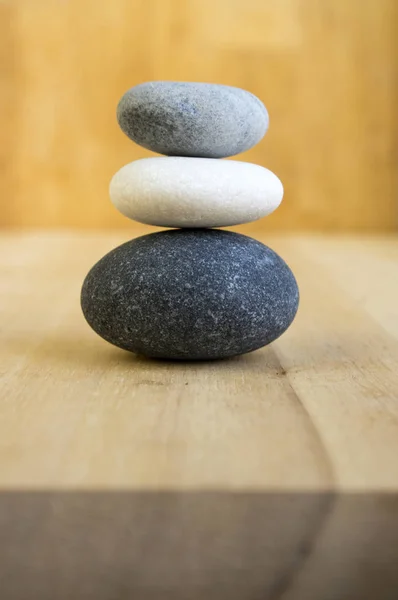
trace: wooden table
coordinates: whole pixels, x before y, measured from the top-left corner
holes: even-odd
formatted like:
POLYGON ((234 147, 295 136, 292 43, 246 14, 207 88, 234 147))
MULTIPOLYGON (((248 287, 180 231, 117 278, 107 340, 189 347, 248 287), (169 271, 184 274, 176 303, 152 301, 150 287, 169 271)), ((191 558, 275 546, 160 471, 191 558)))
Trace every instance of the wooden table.
POLYGON ((297 277, 301 293, 300 312, 288 332, 270 346, 252 354, 219 362, 177 363, 149 360, 118 350, 97 337, 85 323, 79 307, 80 284, 89 268, 110 249, 128 239, 128 234, 7 232, 0 237, 2 341, 0 349, 1 389, 0 418, 0 515, 0 539, 8 540, 0 551, 0 570, 10 598, 21 598, 28 585, 42 598, 165 598, 330 600, 398 598, 398 576, 395 568, 398 558, 398 238, 268 237, 263 240, 285 258, 297 277))

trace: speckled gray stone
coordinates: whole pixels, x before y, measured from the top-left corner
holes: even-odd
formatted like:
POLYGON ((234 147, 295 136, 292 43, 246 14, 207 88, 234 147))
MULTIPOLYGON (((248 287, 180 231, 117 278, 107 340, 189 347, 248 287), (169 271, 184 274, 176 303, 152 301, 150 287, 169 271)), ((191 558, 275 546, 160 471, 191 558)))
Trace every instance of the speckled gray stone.
POLYGON ((91 270, 84 281, 81 298, 83 312, 90 326, 104 339, 121 348, 152 357, 175 359, 216 359, 249 352, 268 344, 281 335, 292 322, 297 311, 299 295, 295 278, 286 263, 270 248, 246 236, 227 231, 198 229, 194 230, 169 230, 144 236, 125 243, 104 256, 91 270))
POLYGON ((235 87, 214 84, 183 82, 156 81, 141 84, 132 88, 123 95, 117 108, 117 116, 120 127, 133 141, 150 150, 167 155, 215 158, 220 158, 235 155, 251 148, 261 140, 268 128, 269 120, 266 108, 258 98, 249 92, 235 87))

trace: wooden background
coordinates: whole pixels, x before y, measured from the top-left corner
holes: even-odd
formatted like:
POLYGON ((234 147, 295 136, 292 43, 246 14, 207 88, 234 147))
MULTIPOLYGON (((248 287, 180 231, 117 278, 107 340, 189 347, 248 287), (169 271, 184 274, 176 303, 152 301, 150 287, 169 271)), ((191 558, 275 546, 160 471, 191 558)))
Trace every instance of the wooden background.
POLYGON ((108 184, 113 173, 125 163, 151 154, 130 142, 118 128, 114 112, 119 98, 129 87, 146 80, 163 79, 209 81, 245 87, 260 97, 267 105, 271 118, 270 131, 260 145, 239 158, 269 167, 279 175, 285 186, 285 201, 274 215, 255 224, 258 230, 275 230, 368 231, 395 230, 397 223, 397 123, 398 3, 394 0, 4 0, 0 2, 1 22, 0 32, 2 71, 0 125, 2 136, 2 183, 0 225, 10 227, 135 228, 139 226, 119 215, 108 200, 108 184))

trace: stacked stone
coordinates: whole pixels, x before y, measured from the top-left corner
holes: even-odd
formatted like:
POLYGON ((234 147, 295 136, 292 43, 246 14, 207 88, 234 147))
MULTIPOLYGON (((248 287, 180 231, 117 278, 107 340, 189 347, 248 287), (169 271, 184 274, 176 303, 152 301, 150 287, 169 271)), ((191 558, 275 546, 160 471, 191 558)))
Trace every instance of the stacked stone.
POLYGON ((289 267, 274 251, 250 237, 213 228, 250 222, 269 214, 279 206, 283 195, 283 185, 272 172, 260 166, 244 162, 218 160, 250 149, 262 139, 268 128, 268 113, 261 101, 249 92, 233 87, 201 83, 151 82, 132 87, 120 100, 117 111, 119 125, 129 138, 144 147, 167 156, 142 159, 126 165, 115 174, 110 185, 111 200, 122 214, 143 223, 164 227, 176 228, 136 238, 111 251, 92 268, 84 281, 81 300, 83 312, 90 326, 104 339, 121 348, 147 356, 172 359, 217 359, 253 351, 271 342, 281 335, 292 322, 297 311, 299 295, 296 281, 289 267))

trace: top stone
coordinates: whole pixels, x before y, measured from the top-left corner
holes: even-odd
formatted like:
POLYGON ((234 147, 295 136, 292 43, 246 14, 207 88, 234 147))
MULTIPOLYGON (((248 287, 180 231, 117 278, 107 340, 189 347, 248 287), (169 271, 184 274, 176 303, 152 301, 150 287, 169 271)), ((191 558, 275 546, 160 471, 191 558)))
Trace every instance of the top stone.
POLYGON ((121 128, 127 136, 138 144, 152 151, 171 156, 183 156, 213 158, 221 158, 235 155, 249 149, 258 143, 267 131, 269 122, 267 110, 261 101, 251 93, 239 88, 215 84, 183 82, 156 81, 141 84, 132 88, 123 95, 117 108, 117 118, 121 128))

